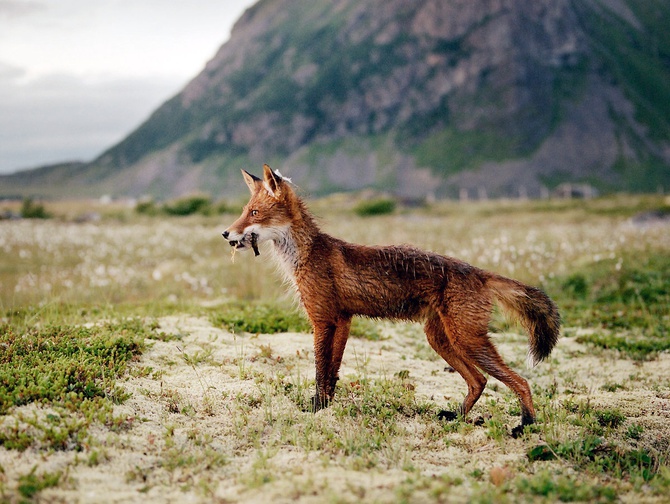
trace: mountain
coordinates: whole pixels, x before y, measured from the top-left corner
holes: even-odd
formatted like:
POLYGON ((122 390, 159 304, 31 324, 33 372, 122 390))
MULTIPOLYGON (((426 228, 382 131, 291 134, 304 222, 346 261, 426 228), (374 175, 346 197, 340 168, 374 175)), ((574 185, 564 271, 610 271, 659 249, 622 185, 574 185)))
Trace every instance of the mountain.
POLYGON ((3 193, 29 188, 34 194, 65 186, 79 194, 152 195, 168 197, 203 189, 216 196, 236 194, 245 189, 239 178, 239 168, 254 170, 266 162, 290 176, 312 195, 371 186, 409 196, 475 194, 484 191, 490 196, 537 195, 564 182, 587 182, 602 191, 653 191, 670 188, 670 6, 662 0, 369 0, 261 0, 241 16, 229 38, 201 73, 122 141, 91 162, 72 166, 69 182, 62 166, 31 172, 0 178, 3 193))

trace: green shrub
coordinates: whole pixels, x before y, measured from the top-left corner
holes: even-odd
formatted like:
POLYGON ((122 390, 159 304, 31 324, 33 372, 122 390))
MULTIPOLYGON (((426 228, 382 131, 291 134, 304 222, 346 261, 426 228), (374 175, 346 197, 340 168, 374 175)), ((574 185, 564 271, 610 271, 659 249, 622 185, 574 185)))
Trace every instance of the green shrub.
POLYGON ((22 203, 20 214, 24 218, 39 219, 44 219, 52 217, 45 209, 44 205, 40 203, 36 203, 30 198, 25 198, 22 203))
POLYGON ((135 211, 140 214, 154 216, 158 214, 160 210, 156 204, 151 198, 146 200, 142 200, 137 203, 135 207, 135 211))
POLYGON ((360 202, 354 209, 355 213, 360 216, 369 216, 389 214, 395 210, 396 206, 395 200, 388 198, 375 198, 377 199, 368 200, 360 202))
MULTIPOLYGON (((288 308, 267 304, 244 304, 232 303, 221 308, 211 316, 212 323, 229 331, 238 332, 246 332, 256 334, 271 334, 285 332, 297 332, 308 333, 312 331, 311 324, 302 312, 293 308, 288 308)), ((355 337, 372 341, 378 341, 383 338, 377 325, 373 320, 356 317, 352 321, 350 332, 351 337, 355 337)))
POLYGON ((182 216, 191 215, 196 213, 207 214, 211 213, 212 202, 209 197, 201 195, 194 195, 177 199, 171 202, 166 203, 163 208, 166 213, 170 215, 182 216))
POLYGON ((3 350, 0 356, 0 414, 5 414, 13 406, 18 406, 37 401, 44 403, 69 401, 73 404, 96 397, 108 397, 117 394, 113 380, 124 372, 128 362, 143 350, 142 326, 140 322, 127 321, 122 323, 90 328, 78 326, 58 326, 30 328, 26 331, 18 331, 8 325, 0 325, 0 344, 3 350))
POLYGON ((230 331, 267 334, 286 332, 311 332, 311 327, 307 319, 299 311, 263 304, 231 304, 221 308, 211 317, 212 323, 230 331))
POLYGON ((152 216, 164 215, 185 216, 198 213, 204 215, 230 213, 237 212, 238 208, 232 206, 226 201, 222 200, 215 203, 208 197, 203 195, 193 195, 180 198, 162 204, 158 204, 152 199, 144 199, 139 201, 135 207, 135 211, 140 214, 152 216))

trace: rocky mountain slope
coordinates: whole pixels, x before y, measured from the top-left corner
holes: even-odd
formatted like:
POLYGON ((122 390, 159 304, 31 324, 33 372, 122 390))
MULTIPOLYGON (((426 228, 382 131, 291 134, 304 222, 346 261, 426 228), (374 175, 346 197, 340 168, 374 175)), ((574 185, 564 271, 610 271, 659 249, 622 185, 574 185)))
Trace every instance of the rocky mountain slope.
POLYGON ((310 194, 373 187, 408 196, 482 194, 492 196, 537 195, 566 181, 590 183, 601 190, 653 191, 670 188, 670 24, 670 6, 661 0, 533 0, 261 0, 239 19, 230 38, 196 78, 121 142, 90 163, 74 166, 69 180, 60 164, 56 185, 50 168, 0 178, 0 192, 29 188, 37 194, 67 187, 71 193, 173 196, 202 189, 219 196, 243 191, 238 168, 255 169, 265 161, 279 168, 310 194))

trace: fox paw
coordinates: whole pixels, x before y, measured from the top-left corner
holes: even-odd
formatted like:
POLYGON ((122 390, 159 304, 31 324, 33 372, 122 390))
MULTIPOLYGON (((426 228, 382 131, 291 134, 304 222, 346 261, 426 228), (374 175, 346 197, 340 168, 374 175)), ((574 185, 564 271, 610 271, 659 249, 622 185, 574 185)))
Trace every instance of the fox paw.
POLYGON ((478 416, 470 421, 470 423, 476 426, 481 426, 485 425, 486 419, 482 416, 478 416))
POLYGON ((524 417, 521 424, 517 426, 512 429, 512 437, 516 439, 522 436, 526 427, 535 423, 535 419, 532 417, 524 417))
POLYGON ((526 426, 527 425, 521 424, 512 429, 512 433, 511 434, 514 439, 521 437, 523 433, 526 426))
POLYGON ((440 410, 437 415, 438 420, 445 421, 453 421, 457 419, 459 415, 456 412, 447 410, 440 410))
POLYGON ((326 397, 315 395, 310 400, 310 412, 314 413, 329 406, 330 400, 326 397))
MULTIPOLYGON (((452 411, 445 410, 441 410, 437 415, 438 420, 445 421, 453 421, 459 419, 460 413, 452 411)), ((485 424, 485 420, 483 416, 479 416, 473 419, 465 419, 466 422, 476 426, 481 426, 485 424)))

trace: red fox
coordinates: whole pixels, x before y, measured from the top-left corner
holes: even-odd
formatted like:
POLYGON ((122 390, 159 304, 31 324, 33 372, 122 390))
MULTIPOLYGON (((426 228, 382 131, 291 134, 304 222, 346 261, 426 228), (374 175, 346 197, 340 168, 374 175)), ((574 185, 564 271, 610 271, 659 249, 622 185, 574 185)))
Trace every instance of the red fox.
POLYGON ((264 179, 241 171, 252 196, 239 217, 222 235, 237 250, 253 249, 258 256, 257 243, 271 242, 278 260, 287 278, 296 288, 301 303, 313 327, 316 375, 316 393, 311 402, 313 412, 325 407, 332 401, 353 315, 414 321, 422 321, 429 344, 467 382, 468 392, 458 412, 440 412, 440 418, 452 419, 467 415, 482 393, 487 380, 482 371, 503 382, 518 396, 521 404, 521 424, 513 429, 513 435, 519 435, 525 426, 535 422, 535 412, 528 382, 507 366, 498 353, 488 334, 488 327, 494 300, 507 312, 518 319, 529 335, 528 363, 533 366, 548 356, 559 338, 560 318, 555 303, 541 290, 470 265, 457 259, 407 246, 367 246, 349 243, 321 232, 305 204, 296 194, 287 180, 264 164, 264 179))

